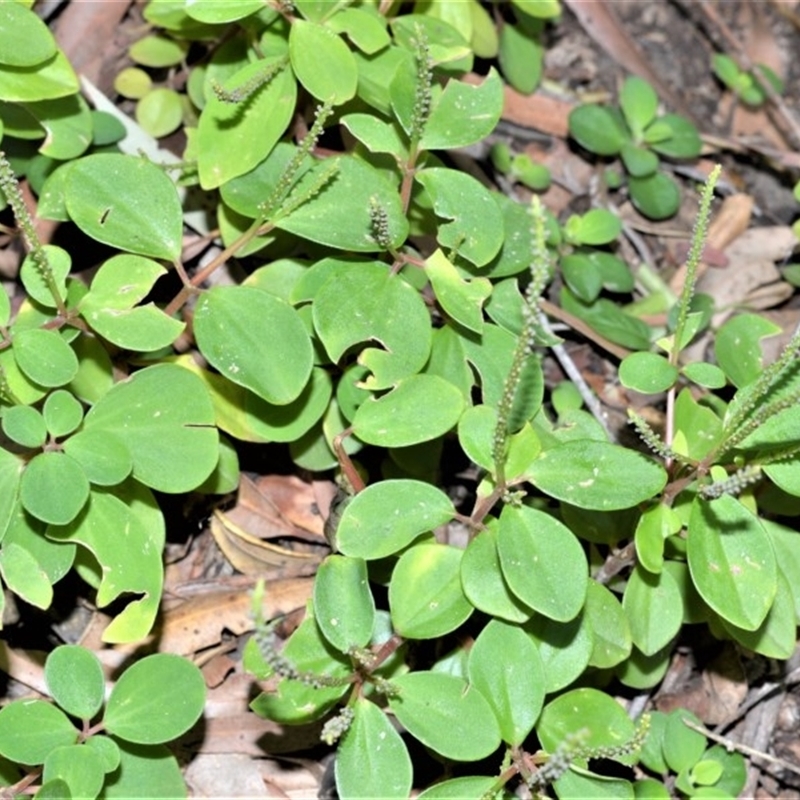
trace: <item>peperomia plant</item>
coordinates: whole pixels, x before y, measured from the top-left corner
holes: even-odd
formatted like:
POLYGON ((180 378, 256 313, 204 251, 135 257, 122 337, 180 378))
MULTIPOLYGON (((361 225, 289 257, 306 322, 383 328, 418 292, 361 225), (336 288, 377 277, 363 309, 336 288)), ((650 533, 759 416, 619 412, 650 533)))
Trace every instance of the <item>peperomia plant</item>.
POLYGON ((626 79, 620 92, 619 109, 595 104, 585 104, 577 107, 570 113, 569 122, 570 135, 584 148, 602 157, 619 156, 627 174, 627 185, 633 205, 645 215, 654 219, 663 219, 674 215, 679 206, 680 198, 677 184, 668 174, 659 170, 660 156, 675 159, 695 159, 702 149, 699 134, 691 122, 676 114, 658 114, 659 99, 652 87, 643 79, 633 76, 626 79))
MULTIPOLYGON (((99 144, 96 126, 77 155, 46 154, 40 129, 7 140, 14 167, 39 191, 38 215, 69 222, 109 249, 91 278, 82 279, 83 256, 39 241, 8 162, 0 164, 0 178, 30 251, 18 275, 26 297, 18 309, 0 292, 0 574, 7 589, 40 608, 51 605, 53 584, 73 568, 96 589, 97 606, 134 596, 105 630, 106 642, 137 640, 149 632, 160 604, 165 524, 153 493, 230 492, 238 485, 237 443, 285 446, 296 467, 316 474, 339 469, 351 494, 337 503, 328 532, 333 551, 320 567, 305 618, 281 649, 263 619, 245 654, 248 668, 273 684, 252 703, 255 712, 288 725, 325 719, 324 739, 338 745, 336 779, 340 797, 405 797, 426 780, 411 759, 412 737, 444 763, 424 797, 481 797, 526 785, 567 798, 652 791, 629 767, 638 761, 661 778, 670 769, 684 793, 703 785, 734 793, 733 783, 716 786, 714 756, 657 761, 666 745, 629 717, 608 686, 647 689, 659 683, 683 624, 698 623, 765 656, 785 657, 794 641, 800 556, 793 532, 766 516, 799 493, 795 358, 798 336, 774 365, 763 367, 758 340, 775 330, 757 316, 736 316, 716 333, 716 364, 685 363, 681 355, 711 316, 692 290, 713 192, 706 188, 684 293, 662 338, 610 299, 631 297, 634 279, 612 249, 621 223, 608 209, 594 209, 558 224, 537 200, 523 207, 456 167, 450 151, 482 141, 500 119, 504 87, 494 68, 465 80, 485 44, 486 18, 477 2, 386 3, 152 0, 143 9, 155 39, 135 49, 139 66, 168 62, 186 71, 185 151, 179 164, 161 164, 99 144), (633 417, 653 456, 616 443, 571 383, 547 388, 541 361, 561 346, 547 319, 554 314, 619 346, 621 382, 642 392, 667 392, 665 437, 633 417), (186 187, 206 192, 215 217, 206 226, 218 245, 198 262, 183 251, 184 222, 193 219, 186 187), (477 469, 471 508, 446 490, 452 453, 477 469), (604 759, 619 762, 614 777, 604 773, 604 759)), ((637 186, 664 184, 654 152, 687 158, 696 152, 697 132, 673 116, 657 117, 653 90, 633 80, 623 90, 622 115, 592 106, 592 131, 624 158, 635 203, 637 186)), ((11 44, 0 37, 0 117, 9 124, 39 98, 2 89, 19 68, 8 62, 11 44)), ((38 88, 60 55, 34 23, 43 49, 26 68, 38 88)), ((555 3, 519 0, 513 12, 533 16, 555 3)), ((108 703, 106 729, 124 739, 108 703)), ((75 97, 77 83, 64 79, 60 97, 75 97)))
POLYGON ((92 652, 76 645, 57 646, 47 657, 44 674, 52 702, 42 699, 21 699, 10 702, 0 710, 0 797, 16 797, 36 791, 36 797, 114 798, 137 797, 176 797, 184 795, 184 783, 177 760, 163 744, 184 735, 201 717, 205 700, 205 682, 199 669, 184 658, 168 654, 149 655, 122 672, 105 701, 105 682, 101 664, 92 652))

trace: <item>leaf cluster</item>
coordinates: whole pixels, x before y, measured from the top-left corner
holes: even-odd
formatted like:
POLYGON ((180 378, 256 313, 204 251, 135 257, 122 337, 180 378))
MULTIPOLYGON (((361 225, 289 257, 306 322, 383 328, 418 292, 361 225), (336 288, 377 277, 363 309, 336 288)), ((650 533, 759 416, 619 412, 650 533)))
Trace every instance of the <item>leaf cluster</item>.
POLYGON ((186 795, 178 761, 164 745, 189 730, 201 716, 205 700, 205 682, 198 668, 184 658, 167 654, 150 655, 136 662, 121 674, 105 700, 105 682, 101 663, 91 651, 76 645, 61 645, 47 656, 44 673, 50 699, 17 699, 0 708, 0 783, 2 796, 17 796, 17 792, 36 790, 36 797, 128 797, 141 795, 178 797, 186 795))
POLYGON ((619 95, 619 108, 595 104, 586 104, 576 107, 569 115, 569 133, 584 149, 603 157, 619 157, 626 172, 628 189, 632 203, 643 214, 654 219, 663 219, 673 216, 679 207, 680 197, 678 186, 669 175, 660 169, 660 157, 675 159, 694 159, 700 154, 701 144, 698 132, 692 123, 678 114, 658 114, 658 97, 649 83, 639 77, 631 76, 625 80, 619 95))

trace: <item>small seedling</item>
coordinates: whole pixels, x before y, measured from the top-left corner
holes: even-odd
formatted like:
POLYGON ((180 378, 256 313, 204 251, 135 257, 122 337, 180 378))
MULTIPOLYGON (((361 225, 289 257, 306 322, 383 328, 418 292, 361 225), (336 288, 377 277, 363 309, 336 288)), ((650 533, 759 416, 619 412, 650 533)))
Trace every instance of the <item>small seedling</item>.
POLYGON ((583 148, 603 157, 619 156, 627 172, 627 184, 632 202, 640 212, 654 219, 665 219, 675 214, 679 205, 680 197, 677 185, 671 177, 659 169, 661 157, 676 159, 694 159, 700 154, 701 140, 693 124, 678 114, 658 114, 658 98, 651 85, 639 77, 628 77, 624 83, 619 97, 620 109, 594 104, 580 105, 569 114, 569 133, 583 148))
MULTIPOLYGON (((752 71, 748 72, 741 70, 733 59, 726 55, 718 53, 712 57, 712 66, 714 73, 720 81, 747 105, 755 108, 760 106, 767 100, 767 94, 759 79, 752 71)), ((779 94, 783 93, 785 87, 783 82, 773 70, 764 64, 760 64, 759 69, 764 79, 768 81, 775 92, 779 94)))

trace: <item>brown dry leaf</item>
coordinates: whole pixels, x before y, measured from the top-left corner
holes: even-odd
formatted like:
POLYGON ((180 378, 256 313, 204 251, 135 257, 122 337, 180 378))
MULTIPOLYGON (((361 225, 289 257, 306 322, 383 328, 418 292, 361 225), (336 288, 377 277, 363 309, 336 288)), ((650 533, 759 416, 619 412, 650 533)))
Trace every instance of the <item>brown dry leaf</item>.
POLYGON ((268 791, 261 776, 261 772, 258 762, 249 756, 236 753, 225 754, 201 754, 192 759, 184 774, 191 798, 268 798, 272 796, 268 791))
POLYGON ((703 722, 707 725, 722 725, 735 718, 739 708, 748 695, 748 686, 739 655, 734 647, 726 645, 723 650, 702 674, 702 680, 704 688, 709 697, 710 704, 703 722))
POLYGON ((265 476, 255 481, 242 475, 236 507, 228 511, 215 510, 209 527, 218 545, 233 566, 243 574, 271 578, 286 578, 313 574, 321 560, 330 551, 323 534, 324 521, 317 504, 318 488, 293 476, 265 476), (273 543, 264 540, 281 540, 273 543))
MULTIPOLYGON (((215 590, 190 597, 177 606, 166 611, 156 630, 156 640, 159 651, 189 655, 219 642, 224 629, 238 636, 253 629, 250 592, 244 591, 215 590)), ((264 618, 269 620, 304 607, 311 596, 313 580, 309 578, 292 578, 267 583, 264 601, 264 618)))
POLYGON ((238 753, 261 757, 266 753, 287 753, 305 750, 318 745, 322 722, 301 726, 282 726, 271 720, 260 718, 249 709, 249 703, 258 687, 252 676, 238 670, 219 686, 209 690, 204 711, 204 737, 198 751, 204 753, 238 753))
POLYGON ((718 326, 738 307, 765 308, 765 301, 774 304, 791 295, 794 289, 782 281, 781 275, 773 263, 783 260, 797 244, 797 239, 789 226, 769 226, 749 229, 725 250, 729 263, 725 269, 709 269, 698 281, 697 290, 709 294, 715 298, 716 307, 722 311, 714 317, 714 325, 718 326))
POLYGON ((504 102, 502 116, 505 120, 561 138, 566 138, 568 134, 568 116, 573 107, 571 103, 538 93, 527 95, 518 92, 509 86, 504 86, 504 102))

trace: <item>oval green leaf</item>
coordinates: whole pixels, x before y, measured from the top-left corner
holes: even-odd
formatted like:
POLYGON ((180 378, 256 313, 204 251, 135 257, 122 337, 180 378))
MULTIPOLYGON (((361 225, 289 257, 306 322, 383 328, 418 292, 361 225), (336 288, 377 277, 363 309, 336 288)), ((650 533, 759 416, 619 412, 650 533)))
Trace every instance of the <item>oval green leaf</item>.
POLYGON ((662 356, 655 353, 645 352, 637 352, 626 356, 621 363, 619 369, 619 378, 624 386, 644 394, 653 394, 665 391, 674 385, 679 376, 679 370, 662 356))
POLYGON ((44 673, 49 692, 58 705, 68 713, 82 720, 91 720, 100 709, 103 703, 105 686, 102 666, 92 651, 77 645, 61 645, 54 650, 47 656, 44 673))
POLYGON ((347 653, 351 648, 367 646, 371 638, 375 619, 375 605, 369 585, 366 562, 361 558, 331 555, 320 564, 315 578, 313 591, 314 615, 320 629, 327 640, 340 651, 347 653))
POLYGON ((49 753, 57 747, 71 745, 77 741, 78 732, 63 712, 55 706, 42 700, 33 700, 27 699, 13 701, 0 710, 0 754, 11 761, 29 765, 43 764, 49 753))
POLYGON ((533 483, 545 493, 582 508, 605 511, 630 508, 658 494, 666 486, 667 474, 661 466, 640 453, 605 442, 579 440, 565 443, 543 451, 527 471, 533 483))
POLYGON ((18 67, 31 67, 42 63, 56 54, 57 45, 46 24, 32 10, 21 3, 1 3, 0 8, 0 64, 18 67))
POLYGON ((404 800, 408 797, 412 786, 413 770, 410 756, 403 740, 385 713, 369 700, 360 697, 353 706, 354 718, 337 751, 335 769, 337 790, 340 798, 380 798, 404 800))
POLYGON ((214 288, 202 295, 195 309, 194 330, 200 352, 228 379, 250 390, 268 402, 277 405, 285 405, 298 397, 308 382, 313 364, 313 351, 307 330, 297 312, 285 301, 262 290, 245 286, 225 286, 214 288))
POLYGON ((399 694, 390 698, 389 704, 400 722, 415 738, 444 757, 457 761, 477 761, 492 754, 500 744, 500 733, 493 711, 481 693, 462 679, 448 674, 420 671, 402 675, 392 681, 399 689, 399 694))
POLYGON ((129 667, 115 684, 108 701, 103 720, 106 730, 121 739, 139 744, 157 744, 175 739, 192 727, 202 714, 206 695, 205 681, 199 669, 188 660, 176 655, 161 653, 146 657, 129 667))
POLYGON ((669 572, 663 571, 656 575, 637 566, 629 578, 624 592, 622 604, 628 618, 633 644, 645 655, 652 656, 668 644, 680 629, 683 621, 683 601, 676 581, 669 572))
POLYGON ((455 512, 452 502, 441 490, 429 484, 414 480, 385 480, 369 486, 353 498, 343 512, 337 531, 337 544, 340 551, 346 555, 368 559, 382 558, 402 550, 421 534, 434 529, 450 520, 455 512))
POLYGON ((693 582, 704 601, 724 619, 745 630, 754 631, 763 623, 773 603, 777 589, 777 565, 771 541, 761 522, 737 499, 727 494, 713 501, 694 500, 688 527, 687 556, 693 582))
POLYGON ((399 382, 394 390, 377 399, 369 398, 357 410, 353 419, 353 431, 358 438, 367 443, 387 447, 402 447, 432 440, 446 433, 456 425, 464 407, 465 402, 461 391, 447 380, 434 375, 414 375, 399 382))
POLYGON ((183 214, 176 187, 165 173, 153 164, 141 158, 110 153, 103 153, 87 156, 71 165, 66 180, 65 202, 69 215, 82 231, 98 241, 128 252, 174 261, 180 257, 183 225, 183 214))
POLYGON ((549 514, 524 506, 517 508, 506 506, 501 514, 497 545, 504 577, 513 593, 527 605, 550 619, 568 621, 576 617, 584 604, 588 578, 588 567, 583 549, 579 541, 568 528, 549 514))
POLYGON ((437 638, 456 629, 470 616, 474 609, 463 593, 460 577, 460 567, 463 550, 445 545, 423 543, 412 547, 401 556, 393 572, 389 592, 389 601, 394 629, 404 638, 419 639, 437 638))
POLYGON ((289 38, 289 52, 293 70, 299 81, 311 95, 321 101, 339 105, 353 98, 356 92, 358 72, 356 62, 350 50, 341 38, 328 28, 321 25, 299 19, 295 19, 291 27, 289 38))
POLYGON ((38 454, 29 463, 22 475, 20 483, 20 498, 25 510, 37 518, 50 524, 61 525, 69 523, 79 514, 89 496, 89 482, 80 464, 74 459, 62 452, 52 451, 38 454))
POLYGON ((78 372, 78 359, 71 347, 56 331, 39 328, 30 328, 13 332, 13 354, 18 367, 25 376, 41 386, 58 387, 69 383, 78 372))
POLYGON ((92 748, 82 744, 57 747, 49 754, 44 763, 42 779, 45 784, 59 779, 65 782, 69 790, 68 796, 72 798, 97 798, 104 783, 105 775, 101 758, 92 748))
POLYGON ((493 619, 480 633, 469 653, 468 671, 470 684, 481 691, 495 713, 503 741, 510 746, 520 746, 534 726, 542 708, 545 694, 545 677, 542 662, 534 642, 521 628, 493 619))

